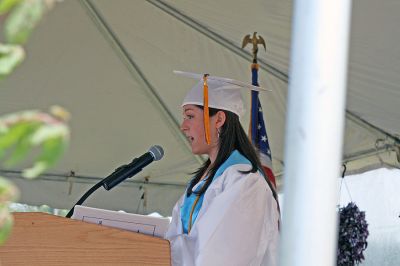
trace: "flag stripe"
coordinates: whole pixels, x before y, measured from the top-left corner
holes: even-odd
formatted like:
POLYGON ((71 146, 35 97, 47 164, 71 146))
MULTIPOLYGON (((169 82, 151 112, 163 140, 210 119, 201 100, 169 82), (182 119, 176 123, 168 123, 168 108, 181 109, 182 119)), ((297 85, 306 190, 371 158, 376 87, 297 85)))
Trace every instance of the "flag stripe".
MULTIPOLYGON (((272 170, 272 157, 268 139, 266 127, 264 122, 263 113, 260 101, 258 95, 258 91, 251 91, 251 107, 250 128, 249 132, 250 138, 253 144, 259 152, 260 160, 264 171, 270 181, 276 189, 276 180, 272 170)), ((252 85, 259 86, 258 81, 258 68, 256 64, 252 64, 252 85)))

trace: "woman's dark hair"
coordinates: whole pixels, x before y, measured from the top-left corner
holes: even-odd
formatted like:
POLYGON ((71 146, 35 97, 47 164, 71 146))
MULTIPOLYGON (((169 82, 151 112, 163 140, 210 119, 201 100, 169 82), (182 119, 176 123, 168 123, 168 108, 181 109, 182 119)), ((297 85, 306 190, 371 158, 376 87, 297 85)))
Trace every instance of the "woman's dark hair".
MULTIPOLYGON (((226 118, 225 122, 220 131, 220 147, 215 161, 208 173, 208 177, 200 190, 192 193, 200 195, 204 193, 210 185, 218 168, 225 162, 234 150, 237 150, 252 163, 252 169, 248 171, 240 171, 243 173, 253 173, 258 171, 262 171, 264 177, 274 196, 275 200, 277 200, 277 195, 275 190, 263 171, 261 165, 260 161, 254 148, 247 136, 240 123, 238 115, 226 110, 221 110, 213 108, 209 108, 209 113, 210 117, 214 116, 219 111, 225 112, 226 118)), ((198 183, 210 164, 210 158, 194 173, 193 179, 190 182, 187 192, 187 196, 191 195, 193 187, 198 183)), ((203 106, 197 106, 202 109, 203 109, 203 106)))

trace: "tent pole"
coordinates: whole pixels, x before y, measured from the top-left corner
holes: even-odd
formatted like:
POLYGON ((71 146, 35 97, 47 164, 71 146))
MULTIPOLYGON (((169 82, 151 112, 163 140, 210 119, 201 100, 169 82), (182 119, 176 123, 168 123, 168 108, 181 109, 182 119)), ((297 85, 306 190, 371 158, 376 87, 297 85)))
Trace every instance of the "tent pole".
POLYGON ((337 202, 337 177, 339 176, 344 126, 345 110, 347 58, 351 3, 349 0, 324 1, 316 0, 296 0, 294 7, 294 12, 292 40, 292 51, 288 101, 288 113, 285 144, 285 179, 282 237, 280 253, 280 265, 305 265, 309 266, 334 265, 336 260, 337 224, 336 206, 337 202))

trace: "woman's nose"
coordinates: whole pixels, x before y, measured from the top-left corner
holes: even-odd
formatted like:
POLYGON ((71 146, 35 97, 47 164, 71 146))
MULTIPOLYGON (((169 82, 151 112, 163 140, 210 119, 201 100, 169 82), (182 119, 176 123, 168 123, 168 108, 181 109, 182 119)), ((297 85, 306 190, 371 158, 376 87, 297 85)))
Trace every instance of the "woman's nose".
POLYGON ((187 125, 186 120, 183 120, 180 126, 180 130, 183 131, 187 130, 188 129, 187 125))

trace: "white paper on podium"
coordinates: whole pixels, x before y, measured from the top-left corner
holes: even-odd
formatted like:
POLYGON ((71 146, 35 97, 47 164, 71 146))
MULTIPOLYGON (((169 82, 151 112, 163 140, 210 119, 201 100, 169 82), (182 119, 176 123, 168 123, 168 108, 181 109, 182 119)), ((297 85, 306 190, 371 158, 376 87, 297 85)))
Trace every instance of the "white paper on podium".
POLYGON ((161 218, 115 211, 100 209, 90 207, 75 205, 74 212, 71 218, 74 219, 96 224, 112 227, 144 234, 157 237, 164 238, 166 232, 168 228, 170 222, 169 218, 161 218))

